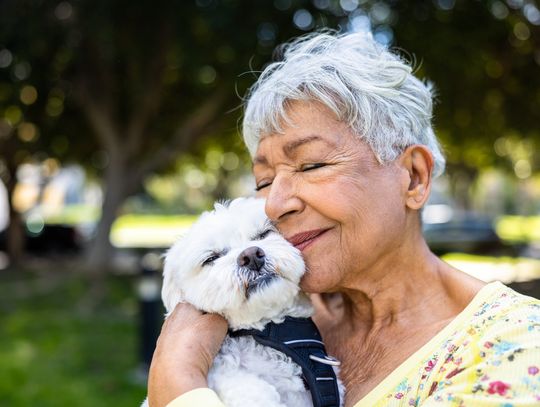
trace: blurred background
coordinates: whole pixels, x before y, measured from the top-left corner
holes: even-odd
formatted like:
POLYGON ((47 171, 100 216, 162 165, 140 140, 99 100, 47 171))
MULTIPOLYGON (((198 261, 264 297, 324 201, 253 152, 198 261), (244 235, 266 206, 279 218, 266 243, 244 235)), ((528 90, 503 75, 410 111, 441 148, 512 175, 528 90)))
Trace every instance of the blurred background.
POLYGON ((238 131, 243 94, 271 58, 276 45, 300 34, 327 27, 342 31, 368 31, 413 63, 417 76, 433 82, 438 92, 434 123, 448 159, 447 173, 438 182, 423 215, 426 236, 431 248, 449 262, 485 281, 500 280, 525 293, 540 298, 540 9, 536 0, 199 0, 169 1, 1 0, 0 5, 0 291, 0 401, 5 406, 134 406, 145 397, 146 371, 163 314, 159 298, 161 254, 201 211, 209 208, 214 200, 251 194, 254 187, 249 160, 238 131))

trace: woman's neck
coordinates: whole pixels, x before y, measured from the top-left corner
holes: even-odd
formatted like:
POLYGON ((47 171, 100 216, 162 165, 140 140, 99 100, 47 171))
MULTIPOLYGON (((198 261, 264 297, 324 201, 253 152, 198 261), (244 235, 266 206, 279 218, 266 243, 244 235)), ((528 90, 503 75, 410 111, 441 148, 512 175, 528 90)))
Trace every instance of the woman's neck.
POLYGON ((423 344, 431 338, 459 314, 485 284, 453 268, 431 253, 421 236, 418 240, 408 239, 408 244, 395 249, 383 259, 378 259, 377 265, 366 265, 356 273, 351 281, 343 281, 337 294, 314 296, 316 312, 315 321, 321 330, 328 350, 342 361, 341 376, 347 388, 347 404, 357 401, 374 387, 423 344), (396 346, 398 337, 400 346, 396 346))
MULTIPOLYGON (((415 251, 405 247, 385 262, 379 262, 376 269, 372 269, 367 273, 358 273, 356 281, 348 282, 341 291, 343 298, 343 322, 355 331, 359 329, 367 333, 391 327, 396 328, 410 326, 421 327, 451 318, 459 313, 470 301, 477 291, 476 289, 469 292, 461 290, 463 279, 470 277, 454 269, 434 255, 425 244, 416 245, 415 251)), ((479 281, 478 290, 484 285, 479 281)))

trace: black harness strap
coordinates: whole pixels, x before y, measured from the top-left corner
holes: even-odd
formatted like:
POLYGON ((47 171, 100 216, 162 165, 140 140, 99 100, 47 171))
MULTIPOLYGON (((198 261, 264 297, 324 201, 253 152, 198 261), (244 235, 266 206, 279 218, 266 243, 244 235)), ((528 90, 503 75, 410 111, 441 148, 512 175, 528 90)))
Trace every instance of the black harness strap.
POLYGON ((277 324, 272 322, 267 324, 262 331, 253 329, 246 329, 234 331, 229 331, 229 336, 234 337, 251 335, 260 344, 271 347, 285 354, 301 367, 304 381, 312 396, 314 407, 340 407, 340 400, 336 376, 331 364, 336 360, 327 355, 321 335, 311 318, 300 318, 286 317, 283 323, 277 324))

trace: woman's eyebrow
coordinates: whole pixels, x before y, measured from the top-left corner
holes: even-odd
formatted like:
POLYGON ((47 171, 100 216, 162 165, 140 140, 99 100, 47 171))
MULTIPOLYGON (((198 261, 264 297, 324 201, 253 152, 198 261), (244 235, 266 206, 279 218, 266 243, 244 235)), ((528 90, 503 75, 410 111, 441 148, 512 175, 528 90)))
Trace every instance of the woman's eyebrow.
POLYGON ((315 141, 319 141, 323 142, 332 148, 336 148, 335 144, 318 135, 310 135, 290 142, 286 144, 283 148, 284 153, 289 157, 293 154, 295 149, 299 148, 301 146, 315 141))
MULTIPOLYGON (((284 153, 289 157, 291 157, 296 149, 306 144, 317 141, 320 141, 328 145, 330 148, 335 149, 337 146, 333 143, 318 135, 311 135, 299 139, 293 140, 286 144, 283 148, 284 153)), ((254 157, 252 164, 252 169, 257 165, 264 165, 262 166, 269 164, 265 156, 258 156, 254 157)))
POLYGON ((267 165, 268 163, 267 159, 263 156, 255 156, 252 163, 252 169, 257 165, 267 165))

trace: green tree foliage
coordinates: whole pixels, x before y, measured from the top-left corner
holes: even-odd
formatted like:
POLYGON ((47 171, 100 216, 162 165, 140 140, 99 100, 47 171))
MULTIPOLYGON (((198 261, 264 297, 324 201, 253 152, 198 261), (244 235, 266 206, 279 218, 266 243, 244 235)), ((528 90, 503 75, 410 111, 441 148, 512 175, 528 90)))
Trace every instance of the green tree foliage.
POLYGON ((538 168, 539 118, 540 11, 533 0, 414 0, 403 2, 392 0, 273 0, 113 1, 5 0, 0 3, 0 143, 5 179, 12 179, 17 165, 35 154, 80 162, 104 181, 106 195, 92 259, 106 259, 110 250, 108 239, 111 224, 123 200, 138 191, 148 175, 169 170, 180 155, 199 150, 202 140, 213 139, 216 145, 230 145, 238 142, 236 127, 242 110, 240 97, 270 59, 275 45, 303 32, 327 26, 345 30, 372 30, 377 40, 406 51, 403 56, 416 60, 417 74, 434 82, 438 96, 434 122, 448 154, 449 168, 471 180, 479 168, 494 165, 504 166, 523 178, 538 168))
POLYGON ((434 82, 438 102, 435 109, 436 130, 447 153, 449 173, 454 182, 453 186, 465 185, 465 191, 453 190, 467 205, 467 186, 482 168, 497 166, 507 169, 520 178, 526 178, 539 168, 540 123, 540 13, 534 1, 494 1, 438 0, 432 1, 395 2, 392 11, 395 18, 391 21, 397 44, 417 57, 418 74, 434 82), (463 177, 467 182, 459 182, 463 177))
MULTIPOLYGON (((224 135, 226 143, 235 132, 241 101, 239 97, 253 81, 253 73, 241 75, 245 72, 259 69, 269 60, 274 46, 303 31, 293 26, 293 18, 298 9, 304 10, 304 18, 299 25, 305 29, 328 22, 308 1, 218 1, 213 0, 136 2, 103 0, 74 2, 9 0, 2 3, 0 11, 2 18, 0 44, 14 59, 2 72, 2 85, 11 92, 27 83, 34 87, 42 102, 24 114, 24 120, 34 119, 48 153, 64 158, 72 157, 91 168, 97 154, 108 163, 98 174, 103 178, 106 192, 95 246, 90 258, 97 261, 107 260, 111 248, 108 238, 111 225, 122 202, 140 189, 146 175, 168 169, 180 155, 192 150, 200 140, 209 135, 224 135), (17 75, 18 66, 29 68, 27 75, 17 75)), ((21 122, 7 119, 12 141, 21 122)))

